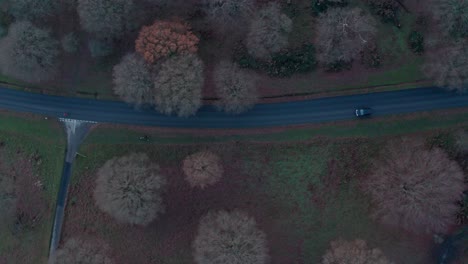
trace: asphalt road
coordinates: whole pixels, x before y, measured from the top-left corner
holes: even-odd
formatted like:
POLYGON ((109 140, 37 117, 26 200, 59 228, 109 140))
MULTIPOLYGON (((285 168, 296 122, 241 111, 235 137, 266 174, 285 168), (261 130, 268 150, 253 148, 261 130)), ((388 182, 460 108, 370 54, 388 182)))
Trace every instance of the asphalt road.
POLYGON ((69 118, 74 119, 102 122, 178 128, 218 128, 222 129, 235 128, 252 128, 317 123, 321 122, 354 119, 354 108, 364 106, 371 107, 375 111, 374 116, 383 116, 387 115, 463 107, 468 107, 468 94, 461 95, 438 88, 431 87, 406 90, 324 98, 304 101, 266 104, 259 104, 250 111, 244 114, 233 116, 218 112, 213 106, 203 106, 195 117, 183 118, 162 115, 154 110, 136 110, 131 106, 121 102, 51 96, 0 88, 0 108, 23 112, 31 112, 49 116, 62 117, 64 112, 69 113, 69 118))

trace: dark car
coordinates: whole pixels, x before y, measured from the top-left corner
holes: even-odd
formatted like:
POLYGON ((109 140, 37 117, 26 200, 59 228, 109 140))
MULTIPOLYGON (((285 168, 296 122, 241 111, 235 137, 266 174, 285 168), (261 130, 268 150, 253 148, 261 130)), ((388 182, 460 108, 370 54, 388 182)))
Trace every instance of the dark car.
POLYGON ((367 107, 363 107, 361 108, 357 108, 355 111, 356 118, 357 117, 363 117, 370 116, 372 113, 372 109, 367 107))
POLYGON ((63 113, 63 117, 69 117, 69 113, 65 112, 63 113))

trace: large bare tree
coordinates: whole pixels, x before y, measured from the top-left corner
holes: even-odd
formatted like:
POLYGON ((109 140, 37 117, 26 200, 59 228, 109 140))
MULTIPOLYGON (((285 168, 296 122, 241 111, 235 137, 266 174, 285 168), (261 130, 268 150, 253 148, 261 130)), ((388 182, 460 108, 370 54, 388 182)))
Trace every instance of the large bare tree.
POLYGON ((262 59, 270 59, 272 54, 280 51, 288 46, 289 40, 289 34, 292 29, 292 20, 287 16, 281 12, 281 8, 279 4, 275 2, 272 2, 257 13, 251 23, 246 43, 248 51, 254 57, 262 59))
POLYGON ((423 141, 405 138, 404 139, 390 142, 381 154, 381 157, 374 160, 373 171, 363 182, 362 187, 372 198, 373 206, 373 216, 383 224, 395 226, 416 232, 445 232, 455 220, 455 216, 458 209, 456 202, 461 199, 465 187, 463 171, 455 161, 450 160, 447 154, 440 148, 428 149, 423 141))
POLYGON ((443 47, 428 54, 426 61, 423 67, 423 70, 426 76, 434 80, 438 86, 453 90, 460 92, 466 92, 468 87, 468 41, 463 41, 465 42, 451 43, 443 47))
POLYGON ((265 233, 258 229, 255 220, 242 211, 236 210, 231 212, 224 211, 210 212, 201 218, 197 235, 193 243, 194 255, 195 262, 199 264, 216 264, 220 263, 227 264, 243 264, 247 263, 258 264, 268 263, 269 257, 265 233))
POLYGON ((153 85, 151 73, 149 67, 150 67, 141 56, 135 53, 132 53, 125 56, 120 63, 113 67, 113 73, 114 93, 126 102, 138 106, 142 105, 142 104, 151 102, 151 93, 153 85))
POLYGON ((51 79, 57 72, 59 61, 60 46, 58 41, 52 38, 50 31, 38 28, 31 23, 26 21, 20 21, 11 25, 7 36, 0 40, 0 69, 6 75, 28 82, 38 82, 51 79))
POLYGON ((322 258, 322 264, 389 264, 393 263, 384 255, 380 249, 375 249, 369 248, 364 240, 358 239, 352 241, 348 241, 341 239, 330 242, 330 248, 322 258))
POLYGON ((228 113, 235 114, 239 114, 248 110, 253 107, 258 100, 258 94, 256 86, 256 80, 254 76, 242 69, 237 64, 225 61, 218 65, 214 73, 214 80, 216 87, 217 94, 220 98, 217 105, 220 109, 228 113))
POLYGON ((119 222, 132 224, 145 225, 156 219, 165 209, 161 195, 166 180, 159 174, 159 167, 151 162, 146 154, 137 153, 133 153, 126 156, 110 159, 97 171, 96 187, 94 191, 94 196, 97 206, 103 211, 114 217, 119 222))
POLYGON ((221 31, 228 30, 240 25, 244 25, 246 21, 252 16, 254 8, 255 0, 203 0, 202 3, 204 12, 206 13, 206 18, 208 23, 213 27, 221 31))
POLYGON ((317 48, 317 57, 320 62, 326 65, 338 63, 348 63, 357 57, 365 46, 376 32, 374 19, 359 8, 334 8, 329 10, 325 13, 320 15, 317 22, 317 34, 316 38, 317 48))
POLYGON ((51 259, 52 264, 80 264, 84 263, 89 264, 110 264, 115 263, 108 257, 110 249, 106 244, 89 239, 74 238, 67 240, 63 247, 59 248, 51 259))
POLYGON ((78 5, 77 9, 80 19, 81 27, 87 32, 95 34, 99 37, 119 37, 131 30, 136 26, 135 21, 135 5, 133 0, 78 0, 78 5))
POLYGON ((169 115, 174 114, 184 117, 194 115, 201 105, 201 90, 204 83, 204 78, 203 74, 204 68, 203 63, 195 54, 181 54, 169 58, 161 64, 161 66, 154 79, 154 102, 156 109, 162 113, 169 115))

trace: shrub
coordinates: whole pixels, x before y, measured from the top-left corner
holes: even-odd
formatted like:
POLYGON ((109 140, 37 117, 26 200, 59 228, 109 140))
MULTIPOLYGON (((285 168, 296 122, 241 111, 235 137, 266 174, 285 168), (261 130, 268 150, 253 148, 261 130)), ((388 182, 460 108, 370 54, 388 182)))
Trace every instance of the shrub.
POLYGON ((116 94, 123 100, 128 103, 140 106, 145 103, 151 102, 151 92, 153 84, 151 73, 147 64, 138 54, 133 53, 125 56, 120 63, 113 67, 113 81, 114 85, 113 89, 115 94, 116 94))
POLYGON ((210 212, 201 218, 198 233, 193 243, 195 263, 203 264, 220 263, 229 264, 252 263, 258 264, 267 263, 269 259, 265 234, 257 228, 255 220, 239 210, 230 212, 222 211, 218 212, 210 212))
POLYGON ((9 9, 12 15, 18 20, 31 20, 40 19, 52 16, 56 13, 58 5, 58 0, 10 0, 10 7, 9 9))
POLYGON ((101 38, 110 38, 119 37, 136 27, 134 16, 135 14, 135 8, 133 0, 78 0, 78 5, 77 10, 79 15, 81 27, 87 32, 96 34, 101 38))
POLYGON ((315 49, 313 45, 309 44, 305 44, 299 49, 292 50, 278 53, 273 55, 272 61, 268 64, 267 68, 267 72, 270 76, 277 77, 289 77, 294 74, 301 73, 305 73, 309 72, 314 69, 316 64, 315 53, 315 49))
POLYGON ((454 90, 459 92, 463 92, 467 91, 468 77, 468 45, 461 43, 457 44, 454 44, 444 47, 438 52, 431 52, 426 59, 423 69, 426 76, 435 80, 436 84, 441 87, 444 87, 450 90, 454 90))
POLYGON ((109 253, 109 249, 108 246, 102 243, 98 243, 97 241, 72 238, 67 241, 63 247, 57 250, 55 254, 51 259, 53 264, 77 264, 81 263, 92 264, 111 264, 114 262, 108 257, 109 253))
POLYGON ((69 53, 75 53, 78 51, 79 45, 79 40, 76 34, 72 32, 66 34, 61 40, 62 49, 66 52, 69 53))
POLYGON ((380 16, 384 22, 389 22, 393 23, 396 25, 400 24, 398 23, 399 19, 398 18, 400 10, 400 6, 398 2, 394 0, 366 0, 367 3, 370 7, 373 12, 380 16))
POLYGON ((179 55, 171 57, 162 63, 161 67, 154 80, 154 102, 158 111, 167 115, 176 114, 183 117, 194 115, 201 105, 201 91, 204 81, 203 71, 204 67, 202 62, 195 54, 187 54, 185 55, 179 55))
POLYGON ((350 62, 358 56, 375 32, 374 20, 368 15, 358 8, 334 8, 325 13, 320 15, 317 24, 317 38, 318 60, 325 65, 332 65, 340 62, 345 64, 350 62))
POLYGON ((349 0, 312 0, 312 8, 314 12, 316 14, 324 12, 328 10, 328 8, 335 7, 342 7, 346 6, 349 2, 349 0))
POLYGON ((381 64, 381 56, 378 48, 375 41, 370 41, 368 45, 367 44, 361 52, 361 64, 369 68, 376 68, 380 66, 381 64))
POLYGON ((98 170, 97 174, 96 187, 94 191, 94 196, 97 206, 103 211, 114 217, 118 222, 132 224, 145 225, 156 219, 159 214, 163 213, 165 209, 160 195, 165 184, 165 180, 159 173, 159 167, 151 162, 146 154, 139 154, 133 153, 126 156, 110 159, 98 170))
POLYGON ((258 95, 256 87, 256 81, 254 77, 241 69, 236 64, 228 62, 221 62, 218 66, 214 73, 214 78, 217 94, 220 98, 217 105, 220 109, 228 113, 235 114, 243 113, 253 107, 258 100, 258 95))
POLYGON ((12 77, 29 82, 37 82, 50 79, 56 74, 58 66, 59 43, 51 37, 49 31, 37 28, 29 22, 24 21, 15 23, 10 26, 8 35, 0 40, 0 67, 3 73, 12 77))
POLYGON ((92 57, 95 58, 100 57, 104 57, 108 56, 112 54, 114 48, 114 44, 112 40, 110 39, 102 39, 98 38, 98 39, 93 38, 88 40, 88 48, 92 57))
POLYGON ((316 67, 315 50, 314 45, 308 44, 303 44, 300 48, 292 50, 283 51, 272 55, 272 59, 269 61, 258 60, 247 54, 243 53, 243 51, 239 51, 236 58, 240 67, 263 71, 273 77, 289 77, 295 74, 311 72, 316 67))
POLYGON ((459 38, 463 38, 468 36, 468 2, 465 0, 432 0, 428 3, 432 4, 431 9, 435 17, 442 26, 444 30, 454 37, 459 38))
POLYGON ((365 264, 391 264, 392 262, 385 257, 381 250, 377 249, 372 249, 368 247, 366 242, 362 240, 358 239, 351 241, 347 241, 341 239, 330 242, 330 248, 322 258, 322 264, 354 263, 365 264))
POLYGON ((416 31, 412 31, 409 36, 409 38, 408 40, 410 48, 414 53, 419 54, 423 53, 424 51, 424 38, 422 34, 420 32, 416 31))
POLYGON ((223 174, 224 170, 219 157, 213 153, 208 151, 201 151, 186 157, 183 162, 183 170, 187 180, 189 184, 193 187, 199 187, 203 189, 207 186, 212 185, 219 181, 223 174))
POLYGON ((250 18, 253 13, 254 9, 254 0, 203 0, 203 9, 206 14, 207 22, 214 26, 222 31, 232 28, 236 25, 243 24, 246 20, 250 18))
POLYGON ((189 26, 187 24, 179 22, 157 21, 152 25, 143 27, 139 34, 135 47, 136 51, 149 63, 154 63, 159 59, 170 55, 186 53, 196 53, 199 40, 190 30, 189 26))
POLYGON ((373 166, 374 170, 364 182, 362 186, 366 193, 370 194, 374 205, 373 217, 384 224, 398 226, 411 231, 420 232, 445 232, 450 225, 454 223, 457 210, 456 202, 461 198, 464 188, 463 173, 457 163, 450 160, 445 152, 439 148, 427 149, 423 143, 406 139, 397 142, 390 142, 383 153, 381 158, 375 160, 373 166))
POLYGON ((249 33, 248 33, 246 45, 249 52, 253 57, 264 59, 269 59, 272 53, 276 53, 287 47, 289 35, 292 29, 292 20, 282 13, 278 3, 270 3, 269 5, 259 11, 251 23, 249 33))

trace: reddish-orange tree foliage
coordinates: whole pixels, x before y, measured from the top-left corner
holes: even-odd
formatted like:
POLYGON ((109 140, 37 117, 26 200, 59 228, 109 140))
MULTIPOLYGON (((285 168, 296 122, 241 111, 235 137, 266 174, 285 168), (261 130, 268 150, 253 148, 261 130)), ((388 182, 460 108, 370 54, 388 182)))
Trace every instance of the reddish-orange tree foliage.
POLYGON ((173 54, 188 53, 196 53, 199 40, 190 30, 190 27, 185 23, 180 22, 156 21, 153 25, 144 27, 142 28, 136 41, 136 51, 141 54, 146 61, 150 63, 154 63, 159 59, 173 54))

